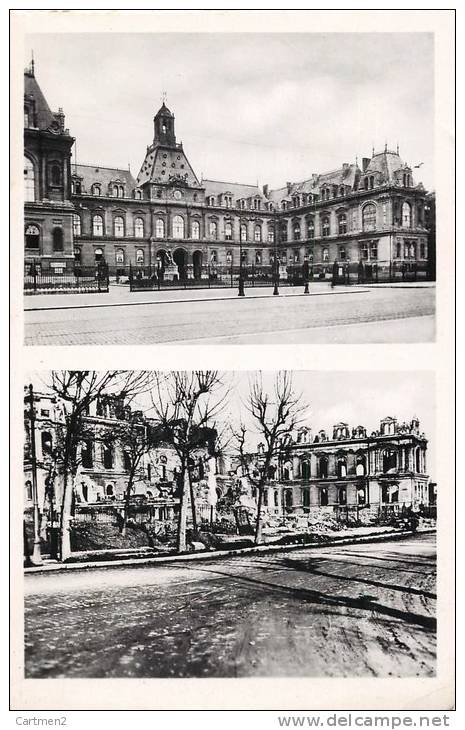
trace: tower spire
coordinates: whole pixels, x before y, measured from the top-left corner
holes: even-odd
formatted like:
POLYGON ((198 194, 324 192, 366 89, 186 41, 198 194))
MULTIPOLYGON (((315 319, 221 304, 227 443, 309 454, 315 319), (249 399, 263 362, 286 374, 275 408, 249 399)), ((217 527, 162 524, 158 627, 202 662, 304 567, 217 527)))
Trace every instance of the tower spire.
POLYGON ((34 60, 33 49, 31 49, 31 55, 30 72, 33 77, 34 77, 35 73, 35 65, 34 60))

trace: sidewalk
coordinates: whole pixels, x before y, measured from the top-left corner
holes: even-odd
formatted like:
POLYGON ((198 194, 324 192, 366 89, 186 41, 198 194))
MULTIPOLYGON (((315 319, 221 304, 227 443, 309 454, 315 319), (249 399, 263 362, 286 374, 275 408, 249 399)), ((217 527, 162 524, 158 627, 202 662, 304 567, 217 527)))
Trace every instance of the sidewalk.
MULTIPOLYGON (((128 286, 112 284, 108 293, 81 294, 44 294, 28 295, 24 297, 24 311, 39 311, 51 309, 73 309, 135 305, 213 301, 232 299, 238 299, 238 288, 185 289, 153 291, 131 292, 128 286)), ((329 282, 316 282, 309 285, 310 295, 335 295, 368 292, 367 288, 355 286, 347 287, 339 286, 332 289, 329 282)), ((244 299, 253 298, 268 298, 273 296, 273 286, 268 287, 246 287, 244 299)), ((303 286, 280 286, 279 291, 279 297, 308 296, 303 294, 303 286)))
MULTIPOLYGON (((151 557, 128 558, 120 560, 96 561, 69 563, 60 563, 56 561, 47 561, 41 566, 24 568, 24 574, 76 570, 82 570, 124 566, 169 564, 175 562, 191 562, 231 557, 246 554, 259 554, 277 552, 285 552, 292 550, 322 549, 335 546, 368 542, 382 542, 413 535, 413 532, 409 531, 387 527, 360 527, 346 529, 334 534, 326 541, 283 545, 267 544, 242 548, 222 550, 206 550, 181 554, 151 557)), ((418 529, 417 534, 435 533, 437 528, 418 529)), ((133 552, 141 553, 146 549, 138 549, 133 552)), ((295 533, 295 540, 299 539, 299 533, 295 533)), ((107 550, 102 552, 108 553, 111 551, 107 550)))

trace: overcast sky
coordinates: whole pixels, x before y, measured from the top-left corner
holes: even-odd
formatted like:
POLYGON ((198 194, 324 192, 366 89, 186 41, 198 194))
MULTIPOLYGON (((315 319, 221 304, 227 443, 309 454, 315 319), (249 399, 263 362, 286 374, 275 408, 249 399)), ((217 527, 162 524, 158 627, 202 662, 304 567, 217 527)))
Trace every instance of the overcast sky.
MULTIPOLYGON (((293 376, 293 385, 296 393, 301 393, 308 407, 306 423, 312 428, 314 435, 322 428, 332 437, 332 426, 340 422, 346 422, 350 428, 360 425, 367 427, 368 433, 379 428, 380 420, 387 416, 395 417, 401 422, 409 422, 416 415, 420 421, 420 430, 424 432, 429 441, 428 450, 428 468, 430 476, 435 480, 435 426, 434 373, 424 371, 376 372, 344 371, 338 372, 294 371, 293 376)), ((225 372, 222 379, 229 390, 221 420, 236 427, 242 420, 250 431, 250 444, 255 446, 258 441, 253 425, 245 409, 252 372, 225 372)), ((29 373, 25 382, 32 382, 37 389, 46 390, 44 386, 48 379, 47 373, 29 373)), ((271 372, 262 372, 264 388, 272 394, 276 374, 271 372)), ((141 399, 140 406, 150 415, 150 398, 146 395, 141 399)))
POLYGON ((31 48, 34 52, 37 79, 53 111, 63 107, 71 134, 77 138, 77 162, 128 168, 137 176, 146 148, 153 138, 153 117, 160 106, 163 92, 167 92, 167 104, 176 117, 176 132, 197 175, 219 180, 280 186, 322 173, 370 155, 373 144, 376 151, 399 144, 401 157, 412 166, 424 163, 414 174, 429 189, 434 189, 433 152, 433 36, 429 34, 335 34, 88 34, 36 34, 25 38, 25 65, 29 64, 31 48))

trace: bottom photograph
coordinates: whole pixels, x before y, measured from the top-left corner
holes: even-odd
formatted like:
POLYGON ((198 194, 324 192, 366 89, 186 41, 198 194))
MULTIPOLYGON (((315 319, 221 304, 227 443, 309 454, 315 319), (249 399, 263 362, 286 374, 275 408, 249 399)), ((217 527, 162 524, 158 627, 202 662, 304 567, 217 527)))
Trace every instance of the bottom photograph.
POLYGON ((436 673, 436 518, 434 373, 422 371, 33 371, 24 381, 24 664, 25 678, 433 677, 436 673))

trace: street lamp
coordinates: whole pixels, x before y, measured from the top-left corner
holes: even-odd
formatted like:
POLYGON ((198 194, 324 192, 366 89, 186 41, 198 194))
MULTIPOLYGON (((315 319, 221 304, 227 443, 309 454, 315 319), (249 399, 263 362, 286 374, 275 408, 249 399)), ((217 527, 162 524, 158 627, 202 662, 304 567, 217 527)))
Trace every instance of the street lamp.
POLYGON ((309 294, 309 263, 307 254, 304 258, 304 261, 302 269, 305 287, 304 288, 304 294, 309 294))
POLYGON ((276 222, 274 236, 275 247, 273 267, 273 274, 274 286, 273 295, 279 295, 279 270, 278 247, 278 240, 279 224, 277 220, 276 222))
POLYGON ((243 273, 242 260, 243 253, 242 248, 242 231, 240 231, 240 256, 239 271, 238 292, 238 296, 245 296, 244 283, 243 273))

